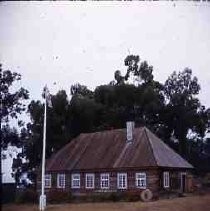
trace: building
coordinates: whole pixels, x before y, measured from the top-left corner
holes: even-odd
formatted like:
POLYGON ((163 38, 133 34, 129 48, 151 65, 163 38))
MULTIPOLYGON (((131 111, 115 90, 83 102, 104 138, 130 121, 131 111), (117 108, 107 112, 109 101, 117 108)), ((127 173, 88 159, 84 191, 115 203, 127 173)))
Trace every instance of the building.
POLYGON ((69 191, 73 194, 82 194, 108 192, 130 192, 134 191, 140 194, 143 190, 148 189, 152 192, 153 196, 157 196, 162 192, 172 190, 181 192, 189 191, 189 180, 193 166, 191 165, 156 136, 149 130, 146 127, 134 128, 134 122, 127 122, 127 129, 118 129, 100 132, 81 134, 60 150, 49 159, 46 166, 45 187, 48 192, 53 189, 69 191))

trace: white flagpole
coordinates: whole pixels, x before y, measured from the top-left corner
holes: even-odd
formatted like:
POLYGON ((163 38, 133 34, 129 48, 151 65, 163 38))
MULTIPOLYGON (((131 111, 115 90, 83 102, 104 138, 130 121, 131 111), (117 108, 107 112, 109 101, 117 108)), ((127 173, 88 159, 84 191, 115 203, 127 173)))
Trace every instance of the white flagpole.
POLYGON ((45 210, 46 204, 46 195, 44 194, 45 178, 45 160, 46 138, 46 123, 47 107, 47 98, 46 93, 45 91, 45 95, 44 112, 44 118, 43 135, 43 145, 42 162, 42 176, 41 180, 42 178, 41 185, 41 192, 39 206, 40 210, 45 210))

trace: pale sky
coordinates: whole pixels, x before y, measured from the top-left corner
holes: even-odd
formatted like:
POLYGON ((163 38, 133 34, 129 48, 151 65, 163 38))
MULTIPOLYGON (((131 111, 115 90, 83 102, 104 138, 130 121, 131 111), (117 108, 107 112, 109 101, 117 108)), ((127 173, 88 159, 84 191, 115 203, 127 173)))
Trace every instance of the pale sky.
POLYGON ((5 69, 20 72, 22 76, 21 85, 30 91, 30 99, 41 99, 41 91, 46 83, 52 93, 62 88, 66 90, 69 96, 71 85, 78 82, 93 89, 98 85, 109 83, 114 77, 114 72, 118 69, 125 73, 124 60, 129 53, 140 55, 141 60, 147 60, 154 68, 154 75, 156 80, 164 82, 174 70, 179 71, 187 67, 191 68, 194 75, 198 77, 202 89, 199 98, 205 106, 210 107, 210 7, 210 3, 190 2, 69 2, 0 2, 0 61, 5 69))
POLYGON ((5 68, 9 68, 22 74, 22 85, 30 91, 31 99, 40 99, 42 87, 47 83, 52 92, 60 88, 66 89, 68 94, 70 86, 78 81, 92 89, 101 84, 106 84, 113 79, 114 71, 118 69, 125 71, 123 62, 128 53, 139 54, 142 59, 147 61, 154 66, 154 72, 155 78, 163 83, 172 71, 177 70, 182 70, 186 67, 192 68, 194 75, 197 76, 202 87, 200 98, 205 105, 210 106, 210 102, 208 94, 210 87, 210 3, 178 2, 164 2, 79 2, 0 2, 0 24, 1 28, 0 39, 0 60, 3 64, 5 68), (57 83, 57 87, 52 87, 55 80, 57 83))

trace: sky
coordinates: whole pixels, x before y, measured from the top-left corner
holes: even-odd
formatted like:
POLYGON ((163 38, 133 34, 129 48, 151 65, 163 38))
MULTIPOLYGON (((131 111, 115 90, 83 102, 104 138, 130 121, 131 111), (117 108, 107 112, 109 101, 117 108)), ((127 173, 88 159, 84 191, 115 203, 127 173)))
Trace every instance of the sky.
POLYGON ((14 179, 11 174, 12 173, 12 169, 11 168, 13 163, 13 159, 16 158, 17 158, 17 154, 22 152, 23 151, 19 148, 11 146, 8 146, 7 150, 3 150, 2 153, 2 154, 7 158, 2 160, 2 168, 3 172, 2 177, 2 181, 3 183, 7 183, 14 182, 14 179))
POLYGON ((124 59, 129 54, 139 55, 142 61, 147 60, 149 64, 153 66, 155 79, 163 83, 173 71, 181 71, 186 67, 192 68, 193 74, 198 77, 201 88, 199 98, 206 107, 210 107, 210 99, 209 95, 210 85, 210 4, 201 2, 103 2, 5 2, 0 2, 0 61, 3 65, 3 69, 8 69, 18 72, 22 75, 22 80, 16 85, 28 89, 30 93, 30 99, 41 99, 42 88, 47 84, 52 94, 61 89, 65 89, 69 97, 70 93, 70 86, 78 82, 93 90, 96 86, 108 83, 114 79, 114 71, 121 70, 125 74, 124 59))

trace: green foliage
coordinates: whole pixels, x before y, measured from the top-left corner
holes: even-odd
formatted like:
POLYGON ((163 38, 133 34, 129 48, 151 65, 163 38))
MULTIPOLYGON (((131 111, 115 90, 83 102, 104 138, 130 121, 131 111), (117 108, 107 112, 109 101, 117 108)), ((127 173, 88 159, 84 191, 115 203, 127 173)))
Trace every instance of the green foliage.
POLYGON ((120 201, 121 197, 121 194, 117 193, 113 193, 115 192, 111 193, 109 196, 109 199, 114 202, 120 201))
POLYGON ((69 102, 65 91, 61 90, 54 96, 52 96, 52 100, 53 108, 49 109, 47 123, 48 121, 47 128, 47 133, 48 139, 46 140, 50 140, 48 143, 50 146, 48 153, 50 153, 56 150, 57 150, 67 142, 69 138, 70 134, 70 132, 68 128, 69 122, 69 102))
POLYGON ((71 130, 73 134, 72 135, 73 137, 76 136, 82 132, 89 132, 96 131, 98 126, 102 123, 101 122, 100 116, 102 115, 102 106, 93 99, 88 97, 75 95, 76 96, 73 96, 71 100, 69 109, 71 122, 70 129, 71 130))
POLYGON ((62 203, 67 202, 65 203, 71 202, 72 198, 72 197, 69 191, 59 190, 55 189, 50 191, 47 193, 47 203, 62 203))
POLYGON ((17 114, 19 114, 23 111, 25 110, 25 105, 20 101, 28 99, 29 95, 28 91, 22 87, 16 91, 15 92, 11 92, 11 88, 14 84, 16 82, 21 80, 21 75, 15 72, 11 72, 10 70, 2 70, 2 66, 0 63, 0 85, 1 95, 0 93, 1 99, 1 109, 0 114, 1 118, 1 122, 7 122, 9 121, 9 117, 16 118, 17 118, 17 114))
POLYGON ((185 68, 184 71, 176 73, 175 71, 172 73, 170 77, 166 80, 165 85, 165 93, 170 102, 175 105, 180 103, 184 103, 188 100, 193 99, 193 97, 199 93, 200 89, 200 84, 199 86, 197 77, 192 77, 192 70, 188 68, 185 68))
MULTIPOLYGON (((64 144, 68 142, 70 138, 69 121, 69 104, 66 93, 65 91, 61 90, 54 96, 52 96, 52 102, 53 108, 48 108, 47 123, 47 141, 46 139, 47 145, 46 156, 48 157, 55 151, 61 148, 64 144)), ((43 129, 44 109, 44 105, 39 101, 31 101, 28 107, 28 111, 31 117, 31 123, 27 125, 25 138, 25 153, 26 157, 30 160, 30 169, 37 167, 40 164, 42 155, 42 147, 43 129)))
POLYGON ((128 192, 124 194, 124 200, 129 202, 133 202, 140 201, 140 193, 138 192, 128 192))
POLYGON ((93 95, 93 92, 90 90, 85 86, 83 85, 81 85, 78 83, 74 85, 72 85, 70 91, 71 89, 71 95, 76 96, 74 95, 79 95, 85 97, 89 97, 90 99, 93 95))
MULTIPOLYGON (((1 147, 6 148, 7 148, 8 144, 18 146, 22 143, 20 143, 20 139, 18 133, 16 129, 9 126, 9 119, 12 118, 17 118, 19 113, 20 114, 25 110, 25 106, 22 102, 23 100, 27 100, 29 96, 29 94, 27 90, 21 87, 21 88, 16 91, 12 92, 11 91, 12 87, 15 86, 16 82, 21 80, 21 75, 15 72, 11 72, 10 70, 2 70, 2 66, 0 63, 0 97, 1 103, 0 114, 1 138, 1 147)), ((23 122, 19 121, 19 125, 22 126, 23 122)))
POLYGON ((137 82, 139 84, 137 85, 144 83, 149 83, 153 81, 153 76, 152 71, 153 73, 153 67, 148 65, 147 61, 144 61, 140 63, 140 57, 137 55, 129 55, 125 58, 124 63, 127 68, 127 71, 125 75, 126 76, 121 76, 121 73, 118 69, 115 73, 115 79, 117 82, 117 84, 122 84, 129 79, 132 74, 134 77, 133 82, 137 82))
POLYGON ((117 82, 117 84, 124 84, 125 77, 121 76, 121 73, 118 69, 116 72, 115 70, 114 77, 117 82))
POLYGON ((12 128, 7 124, 5 125, 3 125, 1 129, 1 133, 2 137, 1 135, 2 148, 5 149, 7 148, 8 144, 9 143, 14 146, 18 146, 21 145, 21 141, 18 133, 16 128, 12 128))
MULTIPOLYGON (((29 98, 29 94, 27 90, 23 88, 22 87, 13 92, 12 90, 17 82, 21 80, 21 75, 15 72, 11 72, 10 70, 2 70, 2 66, 0 63, 0 104, 1 102, 0 111, 0 128, 1 132, 0 137, 1 138, 0 143, 0 150, 5 149, 7 148, 8 144, 19 146, 21 145, 21 141, 17 132, 18 131, 13 128, 9 127, 9 120, 12 118, 18 118, 18 114, 21 114, 24 110, 25 112, 25 105, 21 102, 28 99, 29 98)), ((2 162, 0 162, 0 184, 2 181, 2 162)), ((19 121, 18 120, 19 126, 23 126, 23 122, 19 121)), ((0 195, 2 195, 2 190, 0 186, 0 195)))
POLYGON ((31 189, 25 189, 21 190, 21 189, 16 192, 16 197, 15 201, 17 204, 26 203, 38 203, 38 195, 36 191, 37 190, 31 189))
POLYGON ((135 97, 137 93, 136 87, 133 85, 126 84, 122 84, 117 86, 107 85, 100 86, 95 89, 95 93, 94 97, 96 102, 101 104, 103 109, 103 115, 101 116, 102 120, 101 121, 104 128, 108 129, 112 127, 116 128, 123 127, 124 127, 126 120, 126 119, 133 118, 134 107, 135 107, 136 102, 135 97))
POLYGON ((198 133, 202 137, 204 137, 206 129, 207 119, 206 115, 206 111, 204 106, 202 106, 199 100, 196 95, 198 95, 200 88, 200 86, 196 77, 192 77, 192 71, 187 68, 183 71, 178 73, 174 72, 166 81, 164 87, 164 92, 166 97, 166 101, 165 112, 163 116, 164 121, 168 128, 166 133, 173 134, 179 141, 179 150, 180 154, 186 157, 187 155, 187 136, 189 129, 198 133))
POLYGON ((210 187, 210 173, 207 173, 204 177, 202 181, 202 183, 204 187, 210 187))
POLYGON ((81 198, 80 197, 80 201, 93 202, 97 202, 110 201, 114 202, 121 201, 133 202, 141 200, 140 199, 140 193, 138 192, 120 192, 121 191, 117 192, 103 193, 92 194, 85 196, 81 198))
MULTIPOLYGON (((60 90, 56 95, 52 96, 52 108, 48 108, 47 113, 47 159, 49 157, 73 138, 81 133, 85 133, 110 129, 115 128, 124 128, 126 121, 131 120, 135 121, 136 127, 141 126, 146 126, 154 132, 168 144, 198 167, 201 159, 206 164, 210 156, 210 153, 203 149, 207 149, 207 145, 203 143, 203 138, 210 125, 210 110, 201 105, 198 96, 200 89, 197 78, 192 76, 192 72, 188 67, 180 72, 174 72, 169 77, 164 84, 154 80, 153 73, 153 67, 145 61, 141 61, 139 55, 128 55, 124 61, 127 70, 124 76, 118 69, 114 74, 115 81, 110 82, 109 84, 96 87, 94 91, 89 90, 86 86, 79 84, 71 85, 71 99, 69 100, 64 90, 60 90), (192 138, 187 137, 190 130, 197 135, 192 138), (205 152, 208 156, 206 157, 198 156, 205 152)), ((30 161, 28 165, 30 170, 39 165, 41 161, 42 146, 43 116, 44 109, 43 104, 39 101, 31 101, 28 110, 31 118, 31 122, 22 133, 22 138, 24 144, 25 154, 30 161)))

